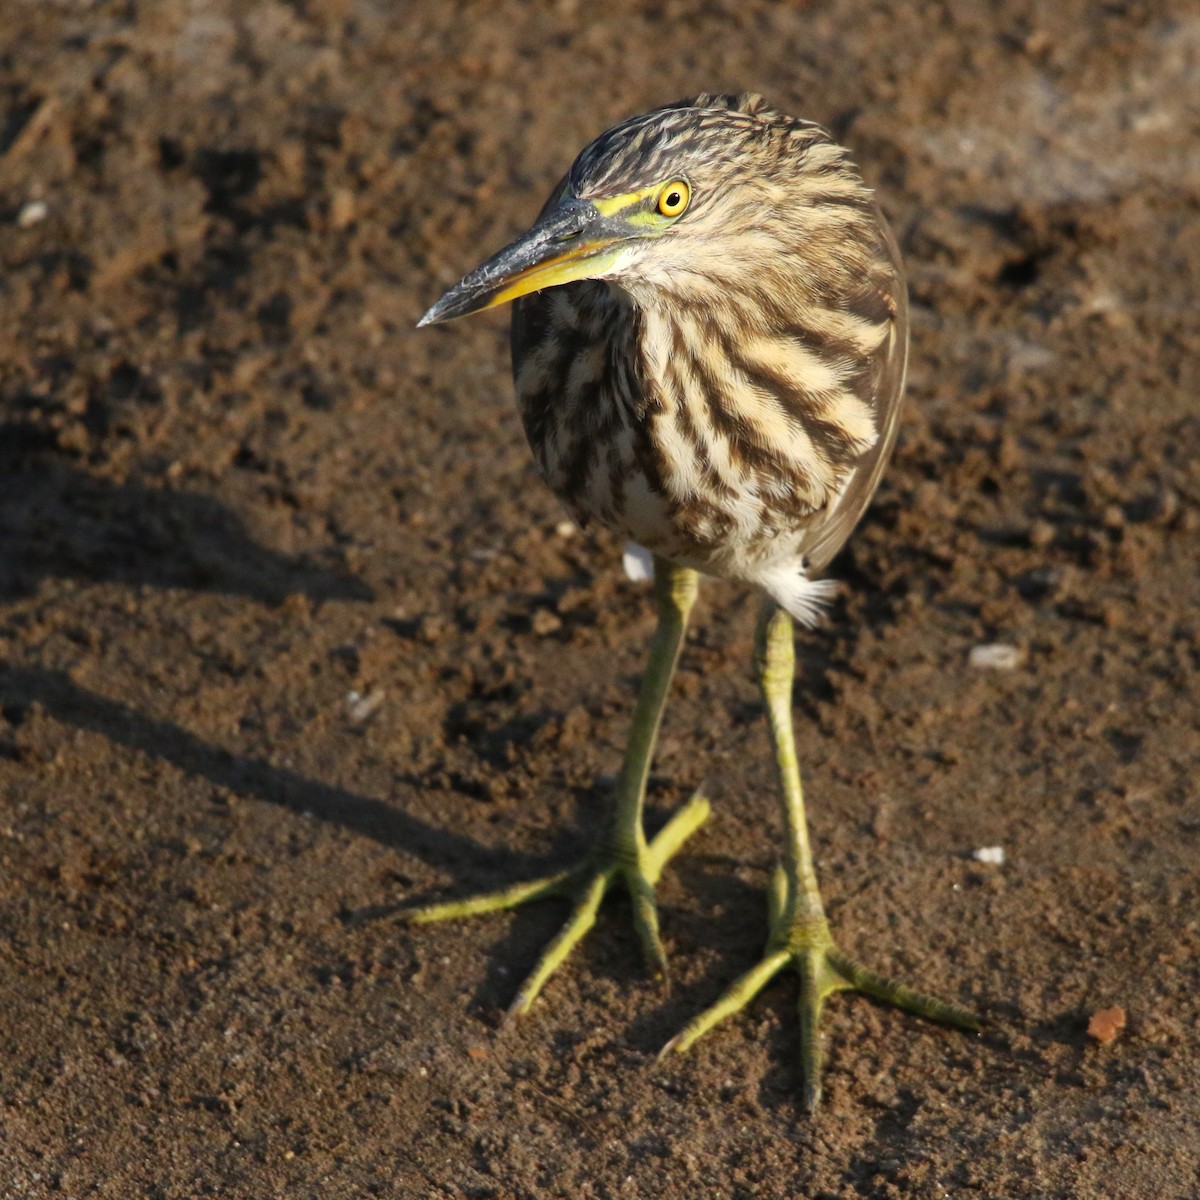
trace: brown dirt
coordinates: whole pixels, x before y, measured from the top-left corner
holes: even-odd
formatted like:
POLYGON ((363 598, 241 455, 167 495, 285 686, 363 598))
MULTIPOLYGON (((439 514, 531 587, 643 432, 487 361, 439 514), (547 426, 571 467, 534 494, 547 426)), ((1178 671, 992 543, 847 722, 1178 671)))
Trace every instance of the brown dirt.
POLYGON ((25 3, 3 0, 0 26, 0 1196, 12 1197, 1016 1197, 1200 1196, 1200 924, 1199 372, 1200 12, 1194 4, 557 3, 25 3), (902 444, 871 515, 838 567, 849 588, 827 631, 805 638, 796 716, 826 897, 845 947, 980 1008, 989 1030, 976 1040, 847 998, 829 1008, 825 1109, 811 1122, 797 1112, 793 984, 785 979, 679 1063, 657 1067, 655 1050, 757 954, 776 817, 770 763, 747 669, 754 601, 724 584, 705 589, 651 787, 656 821, 703 782, 716 815, 669 871, 660 894, 675 977, 669 996, 644 980, 622 900, 518 1027, 501 1030, 498 1015, 560 914, 554 904, 475 923, 408 930, 394 916, 401 901, 496 885, 578 853, 599 821, 651 622, 646 592, 621 580, 611 539, 560 533, 560 510, 534 477, 511 403, 503 315, 416 334, 412 323, 447 283, 526 224, 579 145, 618 117, 704 88, 749 88, 833 126, 858 152, 903 237, 915 306, 914 370, 902 444), (970 668, 970 648, 998 641, 1021 649, 1015 670, 970 668), (1119 1004, 1129 1022, 1109 1046, 1087 1037, 1089 1016, 1119 1004), (990 844, 1006 849, 1002 867, 971 859, 990 844))

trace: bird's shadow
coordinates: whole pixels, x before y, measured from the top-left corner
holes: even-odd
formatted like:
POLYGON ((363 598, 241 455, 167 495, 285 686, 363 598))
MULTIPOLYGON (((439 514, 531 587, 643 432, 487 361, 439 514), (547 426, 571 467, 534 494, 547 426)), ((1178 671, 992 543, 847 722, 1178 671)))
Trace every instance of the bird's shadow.
MULTIPOLYGON (((116 484, 96 477, 55 447, 53 432, 34 422, 11 419, 0 424, 0 601, 33 594, 44 579, 74 579, 245 596, 271 605, 299 593, 314 601, 368 601, 373 595, 366 583, 345 571, 274 551, 252 538, 237 515, 215 499, 196 492, 136 483, 116 484)), ((404 812, 395 802, 366 796, 209 743, 174 722, 149 715, 79 685, 61 670, 0 664, 0 724, 18 725, 35 705, 66 727, 96 732, 111 742, 174 766, 187 775, 209 781, 239 797, 267 802, 329 822, 464 878, 497 882, 548 872, 562 861, 572 837, 564 833, 562 855, 528 856, 490 847, 404 812)), ((410 898, 341 914, 347 925, 393 916, 415 903, 410 898)), ((423 780, 399 780, 419 787, 423 780)))
POLYGON ((31 594, 45 578, 71 578, 243 595, 274 604, 298 592, 315 601, 372 599, 371 588, 350 573, 274 551, 251 538, 239 516, 214 499, 197 492, 135 483, 116 484, 95 477, 53 449, 51 432, 29 421, 11 420, 0 426, 0 600, 31 594))
POLYGON ((244 799, 259 800, 307 814, 434 864, 457 860, 480 861, 488 852, 474 841, 406 813, 393 804, 311 779, 251 756, 239 755, 209 744, 173 722, 150 717, 73 682, 65 672, 40 668, 0 666, 0 709, 10 724, 19 724, 34 706, 64 725, 100 734, 111 742, 172 765, 189 776, 204 779, 244 799))

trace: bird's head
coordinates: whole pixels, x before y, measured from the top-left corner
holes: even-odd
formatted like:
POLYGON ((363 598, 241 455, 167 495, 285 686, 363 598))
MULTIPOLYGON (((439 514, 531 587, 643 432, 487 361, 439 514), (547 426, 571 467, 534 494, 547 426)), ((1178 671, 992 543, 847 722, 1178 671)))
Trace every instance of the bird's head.
POLYGON ((498 306, 535 291, 584 279, 607 279, 639 300, 666 290, 694 293, 698 287, 718 291, 742 273, 761 277, 805 235, 821 235, 822 219, 817 215, 829 198, 849 206, 870 206, 870 195, 841 150, 819 126, 776 112, 757 95, 707 95, 627 120, 599 137, 582 151, 532 229, 456 283, 421 319, 421 327, 498 306))

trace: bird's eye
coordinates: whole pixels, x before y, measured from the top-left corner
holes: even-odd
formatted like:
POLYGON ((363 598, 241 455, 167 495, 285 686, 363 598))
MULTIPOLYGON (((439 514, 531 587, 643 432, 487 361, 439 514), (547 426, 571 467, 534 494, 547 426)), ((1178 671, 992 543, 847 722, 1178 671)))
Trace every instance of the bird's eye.
POLYGON ((680 216, 686 209, 690 201, 690 187, 684 180, 676 180, 666 185, 660 193, 657 202, 657 211, 665 217, 672 218, 680 216))

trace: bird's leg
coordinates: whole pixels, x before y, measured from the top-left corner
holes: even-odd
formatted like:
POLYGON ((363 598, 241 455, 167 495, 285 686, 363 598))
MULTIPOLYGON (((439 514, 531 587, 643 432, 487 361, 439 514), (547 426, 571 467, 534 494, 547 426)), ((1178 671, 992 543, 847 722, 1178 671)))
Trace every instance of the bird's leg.
POLYGON ((648 664, 640 689, 631 731, 616 789, 615 807, 610 830, 581 866, 492 893, 411 910, 404 916, 409 923, 423 923, 507 909, 547 896, 566 896, 574 902, 570 917, 545 950, 519 991, 509 1011, 514 1014, 526 1012, 547 980, 591 927, 605 892, 620 879, 632 898, 634 923, 649 966, 658 975, 666 974, 666 960, 659 934, 654 887, 666 862, 709 815, 708 800, 698 794, 682 807, 649 843, 643 831, 643 805, 649 771, 666 698, 681 651, 688 617, 698 591, 698 573, 655 559, 655 585, 658 619, 648 664))
POLYGON ((759 963, 735 982, 712 1006, 692 1020, 663 1050, 682 1052, 723 1019, 742 1008, 778 973, 789 968, 799 975, 800 1050, 804 1109, 814 1111, 820 1099, 821 1052, 818 1025, 826 997, 838 991, 855 990, 914 1013, 974 1031, 981 1025, 969 1011, 933 998, 870 971, 840 951, 832 938, 822 905, 810 847, 791 713, 795 660, 792 620, 789 613, 765 603, 756 638, 755 665, 767 713, 781 784, 785 838, 783 863, 774 872, 768 896, 769 930, 765 952, 759 963))

